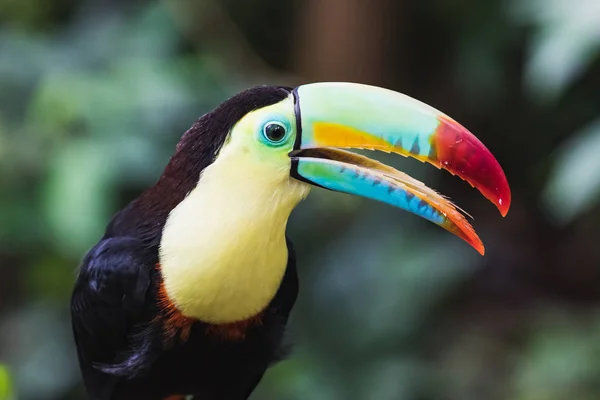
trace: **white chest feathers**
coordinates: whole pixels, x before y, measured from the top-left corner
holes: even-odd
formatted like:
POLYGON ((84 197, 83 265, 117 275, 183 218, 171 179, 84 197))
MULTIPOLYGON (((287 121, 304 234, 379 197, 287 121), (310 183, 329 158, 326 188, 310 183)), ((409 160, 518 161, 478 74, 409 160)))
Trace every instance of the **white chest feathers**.
POLYGON ((277 292, 286 269, 288 253, 285 238, 286 225, 289 215, 298 202, 309 193, 307 186, 287 178, 285 182, 260 181, 263 171, 252 171, 228 163, 219 157, 220 162, 212 165, 205 170, 198 185, 169 215, 163 233, 160 248, 160 263, 166 291, 170 299, 183 315, 212 323, 226 323, 239 321, 255 316, 265 308, 277 292))

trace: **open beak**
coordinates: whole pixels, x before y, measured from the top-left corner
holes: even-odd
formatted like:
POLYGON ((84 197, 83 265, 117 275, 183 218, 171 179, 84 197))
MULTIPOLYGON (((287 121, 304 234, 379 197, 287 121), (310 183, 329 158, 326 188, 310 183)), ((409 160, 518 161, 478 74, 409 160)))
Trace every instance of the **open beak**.
POLYGON ((503 170, 491 153, 472 133, 445 114, 421 102, 396 92, 372 86, 349 83, 318 83, 300 86, 294 90, 297 134, 294 150, 290 154, 292 161, 292 176, 297 179, 332 190, 374 199, 414 213, 440 226, 462 238, 483 255, 485 247, 461 211, 445 197, 404 173, 377 161, 339 148, 347 148, 376 150, 409 156, 446 170, 468 182, 496 205, 502 215, 506 215, 510 207, 511 193, 503 170))

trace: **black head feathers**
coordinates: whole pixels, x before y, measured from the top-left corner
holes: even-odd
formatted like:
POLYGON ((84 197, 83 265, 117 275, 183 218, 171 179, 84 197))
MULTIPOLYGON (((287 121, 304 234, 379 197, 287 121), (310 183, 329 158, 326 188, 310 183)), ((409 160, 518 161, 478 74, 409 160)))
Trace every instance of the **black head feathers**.
POLYGON ((196 185, 202 171, 213 162, 235 124, 250 112, 280 102, 290 95, 292 88, 280 86, 258 86, 241 92, 221 104, 212 111, 202 116, 184 133, 162 175, 154 186, 147 190, 116 216, 108 227, 107 234, 118 234, 125 235, 134 233, 156 240, 160 240, 160 233, 170 211, 179 204, 196 185))

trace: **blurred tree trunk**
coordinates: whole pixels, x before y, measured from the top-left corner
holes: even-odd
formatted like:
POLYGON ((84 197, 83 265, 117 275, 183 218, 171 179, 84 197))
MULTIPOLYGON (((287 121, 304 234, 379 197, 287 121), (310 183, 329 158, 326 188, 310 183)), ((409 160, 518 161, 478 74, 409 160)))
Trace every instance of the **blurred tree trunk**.
POLYGON ((350 81, 380 85, 385 85, 389 80, 389 72, 385 68, 391 64, 385 61, 390 36, 391 12, 392 4, 391 0, 308 0, 301 3, 302 7, 297 13, 299 19, 296 40, 293 70, 309 81, 350 81))

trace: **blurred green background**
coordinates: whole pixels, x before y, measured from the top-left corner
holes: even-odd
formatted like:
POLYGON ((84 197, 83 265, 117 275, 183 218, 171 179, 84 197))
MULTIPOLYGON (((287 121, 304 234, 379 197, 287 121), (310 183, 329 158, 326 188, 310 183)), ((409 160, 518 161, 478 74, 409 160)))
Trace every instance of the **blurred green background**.
POLYGON ((322 80, 363 82, 388 87, 416 97, 448 113, 480 137, 503 165, 513 192, 513 207, 505 219, 479 194, 457 178, 415 161, 383 155, 379 158, 402 169, 448 195, 475 217, 473 222, 488 250, 483 258, 456 237, 416 217, 381 204, 315 189, 294 214, 288 230, 297 247, 302 291, 292 316, 291 331, 297 344, 292 358, 270 370, 252 399, 371 400, 587 400, 600 399, 600 4, 599 0, 252 0, 0 0, 0 399, 50 400, 83 398, 70 329, 68 302, 78 260, 99 238, 111 215, 157 179, 179 137, 195 119, 243 88, 259 84, 297 84, 322 80))

